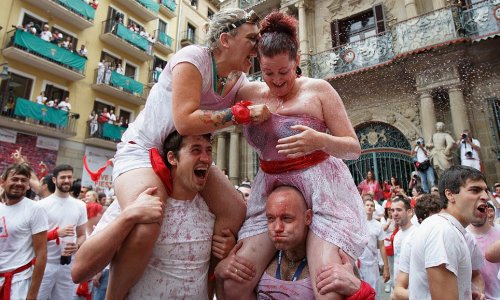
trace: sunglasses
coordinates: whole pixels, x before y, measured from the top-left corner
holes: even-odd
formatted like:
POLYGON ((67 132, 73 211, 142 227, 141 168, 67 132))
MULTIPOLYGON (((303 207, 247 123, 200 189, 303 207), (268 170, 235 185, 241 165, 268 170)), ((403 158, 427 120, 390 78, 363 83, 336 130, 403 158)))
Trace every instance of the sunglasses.
POLYGON ((230 24, 225 28, 222 31, 222 33, 231 31, 232 30, 237 28, 246 23, 252 24, 256 24, 258 23, 260 19, 258 15, 252 10, 251 11, 246 13, 245 17, 230 24))

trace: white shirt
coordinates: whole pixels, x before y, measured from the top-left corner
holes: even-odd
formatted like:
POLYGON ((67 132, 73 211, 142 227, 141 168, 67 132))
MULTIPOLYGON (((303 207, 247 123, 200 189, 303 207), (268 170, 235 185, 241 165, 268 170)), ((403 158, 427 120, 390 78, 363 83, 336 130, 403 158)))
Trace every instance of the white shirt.
POLYGON ((411 226, 405 230, 400 229, 396 234, 394 237, 393 243, 394 251, 394 274, 398 274, 397 273, 399 269, 399 264, 400 256, 402 248, 407 242, 408 241, 408 237, 412 234, 416 227, 412 225, 413 226, 411 226))
POLYGON ((472 273, 471 255, 465 237, 465 228, 451 215, 444 213, 439 213, 428 218, 422 223, 418 230, 414 235, 412 240, 411 259, 410 264, 411 274, 409 284, 409 290, 410 300, 431 299, 427 274, 426 269, 444 264, 449 271, 457 276, 459 300, 471 299, 472 295, 471 281, 472 273))
POLYGON ((372 265, 378 263, 378 253, 377 255, 378 247, 378 241, 384 241, 384 232, 382 226, 379 221, 373 219, 367 221, 368 233, 368 242, 366 246, 364 251, 359 258, 361 264, 372 265))
POLYGON ((38 96, 37 97, 37 103, 40 104, 45 104, 45 103, 47 99, 47 97, 40 95, 38 96))
POLYGON ((113 124, 115 123, 117 119, 116 120, 116 116, 113 112, 112 114, 109 114, 109 118, 108 122, 109 124, 113 124))
MULTIPOLYGON (((45 212, 38 203, 26 198, 16 204, 8 206, 0 202, 0 273, 13 270, 25 265, 35 257, 35 253, 33 247, 33 241, 32 236, 38 233, 48 230, 47 216, 45 212)), ((31 277, 32 267, 15 275, 12 282, 20 281, 31 277)), ((3 283, 5 277, 0 277, 0 287, 3 283)))
MULTIPOLYGON (((460 145, 460 155, 461 161, 467 160, 468 159, 465 154, 467 153, 465 152, 471 151, 472 153, 472 158, 478 160, 479 160, 479 155, 477 151, 472 148, 471 144, 461 142, 460 145)), ((472 138, 472 144, 476 145, 476 146, 480 147, 480 142, 476 139, 472 138)))
POLYGON ((40 38, 44 40, 45 41, 50 42, 52 37, 52 33, 48 30, 44 31, 43 30, 40 34, 40 38))
POLYGON ((421 163, 427 160, 428 160, 428 156, 426 155, 424 150, 418 146, 416 146, 415 149, 417 160, 417 161, 421 163))
MULTIPOLYGON (((71 197, 63 198, 58 197, 54 194, 53 194, 39 201, 40 205, 44 208, 48 216, 49 230, 51 230, 57 227, 61 228, 70 225, 75 225, 75 232, 77 227, 86 224, 87 220, 86 206, 84 202, 71 197)), ((55 240, 48 241, 47 263, 55 263, 59 264, 61 253, 61 245, 57 245, 55 240)))
POLYGON ((63 100, 58 104, 57 108, 59 108, 59 109, 64 111, 68 111, 72 108, 71 107, 70 103, 69 103, 64 100, 63 100))

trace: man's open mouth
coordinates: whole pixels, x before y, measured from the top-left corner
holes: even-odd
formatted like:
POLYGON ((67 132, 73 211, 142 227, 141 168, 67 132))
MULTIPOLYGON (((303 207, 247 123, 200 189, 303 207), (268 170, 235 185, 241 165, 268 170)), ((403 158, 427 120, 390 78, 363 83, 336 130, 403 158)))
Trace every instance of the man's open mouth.
POLYGON ((202 179, 206 178, 206 177, 208 170, 206 167, 199 167, 201 168, 196 168, 194 171, 195 176, 199 178, 203 178, 202 179))
POLYGON ((485 204, 481 204, 483 205, 478 206, 477 210, 481 212, 481 213, 485 213, 487 209, 488 206, 485 204))

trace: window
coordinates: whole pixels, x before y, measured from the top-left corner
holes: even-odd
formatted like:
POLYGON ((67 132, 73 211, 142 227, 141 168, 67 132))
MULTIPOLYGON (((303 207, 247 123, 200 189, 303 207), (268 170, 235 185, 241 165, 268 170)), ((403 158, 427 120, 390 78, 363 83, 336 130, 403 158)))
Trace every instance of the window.
POLYGON ((69 93, 68 91, 57 87, 53 85, 47 84, 45 87, 45 96, 46 96, 48 100, 56 100, 60 102, 61 100, 67 98, 65 97, 69 97, 69 93))
POLYGON ((9 79, 5 79, 1 81, 0 90, 0 97, 2 105, 1 107, 3 107, 7 100, 11 99, 15 99, 19 97, 29 99, 32 89, 33 84, 33 80, 29 78, 10 72, 9 71, 10 77, 9 79))
POLYGON ((136 67, 131 65, 127 63, 125 67, 125 73, 124 75, 133 79, 135 79, 136 71, 137 68, 136 67))
POLYGON ((164 60, 156 56, 155 55, 153 65, 153 69, 157 69, 155 68, 160 67, 162 69, 164 69, 167 63, 168 62, 164 60))
POLYGON ((195 9, 197 9, 197 6, 198 0, 190 0, 190 5, 195 9))
POLYGON ((127 24, 129 28, 133 25, 139 29, 139 33, 141 31, 145 31, 144 27, 142 25, 135 21, 129 18, 127 24))
POLYGON ((112 110, 114 111, 115 110, 115 106, 113 105, 107 104, 96 100, 94 103, 94 105, 93 110, 98 114, 103 111, 103 108, 107 108, 108 112, 112 110))
POLYGON ((111 66, 116 66, 122 62, 121 59, 118 58, 106 52, 102 51, 101 54, 100 61, 105 60, 105 62, 109 62, 111 66))
POLYGON ((51 29, 51 32, 54 34, 56 31, 62 34, 63 36, 62 42, 63 41, 64 41, 68 38, 66 37, 70 37, 71 48, 69 50, 75 51, 77 46, 78 40, 77 38, 59 28, 55 26, 54 25, 51 29))
POLYGON ((194 42, 195 38, 196 28, 192 25, 188 23, 187 26, 187 31, 186 38, 194 42))
POLYGON ((383 6, 380 4, 373 7, 373 9, 368 10, 348 18, 340 20, 335 20, 331 23, 332 41, 332 47, 337 47, 341 45, 354 42, 385 32, 385 22, 383 10, 383 6))
POLYGON ((211 19, 214 14, 214 11, 209 8, 208 9, 207 15, 208 19, 211 19))
POLYGON ((125 109, 120 109, 120 110, 119 114, 118 119, 122 118, 125 122, 125 120, 129 122, 126 123, 128 123, 133 120, 129 119, 131 118, 131 112, 129 111, 123 110, 125 109))
POLYGON ((25 13, 23 17, 22 25, 25 26, 26 26, 28 23, 33 22, 35 29, 36 27, 37 33, 38 34, 40 34, 42 30, 43 26, 46 22, 43 21, 37 18, 26 13, 25 13))
POLYGON ((165 22, 161 20, 159 20, 158 27, 158 31, 161 32, 167 33, 168 24, 165 22))

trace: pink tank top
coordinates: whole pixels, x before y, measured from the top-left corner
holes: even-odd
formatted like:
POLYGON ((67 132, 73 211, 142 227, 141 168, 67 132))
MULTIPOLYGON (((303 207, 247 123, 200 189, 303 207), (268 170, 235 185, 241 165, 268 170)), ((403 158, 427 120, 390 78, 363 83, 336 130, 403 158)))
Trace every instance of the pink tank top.
POLYGON ((287 281, 279 280, 271 276, 264 272, 261 278, 257 287, 257 298, 260 300, 269 300, 273 299, 280 300, 297 299, 310 300, 314 300, 314 293, 311 282, 310 278, 303 279, 295 281, 287 281))

